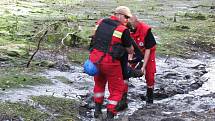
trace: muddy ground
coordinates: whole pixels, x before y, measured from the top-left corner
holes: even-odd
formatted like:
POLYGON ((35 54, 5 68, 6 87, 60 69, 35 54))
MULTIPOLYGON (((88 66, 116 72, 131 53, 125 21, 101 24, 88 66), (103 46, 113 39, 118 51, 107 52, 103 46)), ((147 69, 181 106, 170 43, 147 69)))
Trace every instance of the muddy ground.
MULTIPOLYGON (((130 79, 129 86, 129 92, 128 96, 129 102, 129 108, 125 111, 119 113, 115 120, 141 121, 143 120, 148 121, 183 120, 187 121, 194 120, 205 121, 203 120, 214 121, 214 116, 215 100, 214 96, 215 92, 214 87, 214 67, 215 60, 214 57, 207 54, 206 58, 192 59, 183 59, 172 57, 167 58, 161 57, 157 57, 157 66, 158 70, 156 76, 155 99, 155 103, 152 105, 146 105, 145 100, 146 86, 144 78, 130 79)), ((93 117, 93 110, 94 104, 92 98, 93 83, 92 78, 82 72, 83 71, 82 67, 75 65, 64 66, 56 64, 54 67, 44 71, 39 74, 51 80, 53 84, 49 85, 33 86, 29 86, 29 88, 17 89, 8 89, 1 92, 1 100, 8 102, 22 102, 44 112, 47 112, 53 116, 51 117, 48 115, 46 120, 53 120, 58 119, 58 115, 62 113, 59 109, 57 114, 48 106, 51 105, 52 109, 54 105, 48 104, 56 97, 74 99, 78 101, 77 106, 79 110, 75 113, 80 116, 77 120, 91 121, 95 120, 93 117), (44 99, 46 97, 41 97, 44 95, 51 96, 49 101, 45 103, 39 101, 44 99), (35 99, 29 98, 32 96, 42 96, 35 99)), ((39 53, 36 57, 46 59, 43 52, 41 56, 39 53)), ((106 111, 104 106, 103 108, 104 117, 106 111)), ((69 110, 69 106, 64 108, 69 110)), ((106 92, 106 97, 108 96, 108 92, 106 92)), ((108 102, 106 100, 104 105, 108 102)), ((63 108, 60 104, 59 107, 63 108)), ((67 112, 66 115, 70 115, 67 112)))
MULTIPOLYGON (((21 121, 30 120, 41 121, 45 120, 70 121, 68 120, 96 121, 93 117, 93 105, 92 98, 93 82, 91 77, 83 73, 81 65, 86 58, 88 53, 86 48, 89 43, 88 38, 96 20, 102 17, 107 17, 116 6, 121 5, 128 5, 134 13, 138 15, 140 19, 151 25, 158 44, 157 51, 157 66, 155 96, 155 104, 146 106, 145 101, 146 86, 144 78, 130 79, 129 84, 129 108, 125 111, 118 114, 114 119, 120 121, 215 121, 215 91, 214 68, 215 60, 214 56, 215 30, 215 4, 213 0, 199 0, 165 1, 153 0, 149 1, 141 0, 134 1, 124 0, 115 0, 105 1, 101 0, 65 1, 34 0, 34 1, 25 0, 11 1, 4 0, 0 2, 1 6, 0 49, 0 76, 1 87, 0 94, 0 120, 16 120, 21 121), (41 45, 40 51, 36 54, 31 64, 30 68, 26 68, 26 64, 36 48, 38 40, 46 29, 49 31, 41 45), (69 36, 65 41, 66 46, 61 46, 61 40, 69 33, 75 32, 74 36, 69 36)), ((106 111, 104 106, 103 111, 104 117, 106 111)), ((108 92, 106 92, 106 97, 108 96, 108 92)))

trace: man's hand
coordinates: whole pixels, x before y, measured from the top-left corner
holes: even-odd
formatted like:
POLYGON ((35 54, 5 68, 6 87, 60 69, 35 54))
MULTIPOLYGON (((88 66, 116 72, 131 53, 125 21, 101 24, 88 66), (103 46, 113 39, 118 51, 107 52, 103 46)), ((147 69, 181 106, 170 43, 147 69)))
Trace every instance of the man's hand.
POLYGON ((146 66, 142 66, 141 71, 142 69, 143 74, 144 76, 146 71, 145 67, 146 66))
POLYGON ((128 60, 133 60, 133 54, 128 54, 128 60))

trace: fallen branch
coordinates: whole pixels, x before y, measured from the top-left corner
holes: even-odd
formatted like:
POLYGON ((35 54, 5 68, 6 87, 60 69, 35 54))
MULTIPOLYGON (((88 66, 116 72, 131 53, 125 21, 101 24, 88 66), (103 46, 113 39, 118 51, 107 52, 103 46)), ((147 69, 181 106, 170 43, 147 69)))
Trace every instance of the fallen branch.
POLYGON ((61 43, 63 46, 67 46, 64 44, 64 40, 70 35, 72 35, 78 32, 74 32, 72 33, 67 33, 67 35, 63 38, 62 38, 61 43))
POLYGON ((37 49, 36 50, 32 55, 28 62, 26 67, 28 68, 33 58, 40 48, 40 44, 41 42, 44 38, 48 31, 47 29, 42 36, 41 36, 39 41, 38 42, 37 49))

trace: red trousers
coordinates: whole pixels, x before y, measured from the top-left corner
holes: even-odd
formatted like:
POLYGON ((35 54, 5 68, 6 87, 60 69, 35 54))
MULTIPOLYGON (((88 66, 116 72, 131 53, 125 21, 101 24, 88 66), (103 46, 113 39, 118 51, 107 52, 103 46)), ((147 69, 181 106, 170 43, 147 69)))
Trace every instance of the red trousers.
POLYGON ((103 63, 99 64, 99 74, 95 76, 94 77, 95 84, 94 89, 94 99, 95 103, 99 103, 102 104, 104 99, 104 95, 106 83, 108 83, 108 89, 110 94, 108 98, 108 102, 107 109, 115 114, 118 112, 115 109, 115 107, 117 104, 121 99, 124 93, 125 88, 126 86, 124 82, 122 74, 121 65, 118 65, 102 64, 103 63))
MULTIPOLYGON (((156 67, 155 58, 154 57, 150 57, 146 66, 145 74, 145 78, 147 85, 147 87, 152 88, 154 87, 155 82, 155 78, 154 78, 156 71, 156 67)), ((156 54, 154 53, 156 52, 152 51, 150 56, 153 55, 153 56, 156 54)))
MULTIPOLYGON (((147 87, 152 88, 154 87, 155 81, 156 66, 155 59, 154 57, 155 57, 154 54, 155 56, 155 52, 153 52, 150 54, 154 56, 152 56, 151 55, 147 63, 145 70, 145 78, 147 86, 147 87)), ((133 69, 136 65, 137 64, 132 64, 132 67, 133 69)))
POLYGON ((146 81, 147 87, 152 88, 154 87, 155 79, 154 77, 155 73, 150 72, 152 73, 146 71, 145 75, 145 79, 146 81))
MULTIPOLYGON (((155 73, 154 72, 150 72, 146 70, 145 77, 146 82, 147 86, 147 87, 152 88, 154 87, 155 81, 155 77, 154 79, 155 73)), ((125 84, 124 94, 125 93, 129 92, 128 91, 128 80, 124 80, 125 84)))

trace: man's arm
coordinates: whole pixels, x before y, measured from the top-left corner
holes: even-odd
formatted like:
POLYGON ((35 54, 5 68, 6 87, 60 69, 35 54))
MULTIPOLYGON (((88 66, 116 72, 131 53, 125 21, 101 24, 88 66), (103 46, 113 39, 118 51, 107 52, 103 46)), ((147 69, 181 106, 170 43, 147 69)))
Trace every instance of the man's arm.
POLYGON ((144 62, 142 68, 141 67, 142 73, 143 71, 145 75, 145 69, 149 59, 150 53, 150 49, 145 49, 144 58, 144 62))
POLYGON ((132 44, 132 39, 130 35, 130 33, 128 29, 127 29, 123 32, 122 36, 121 40, 122 38, 122 45, 127 49, 125 50, 129 53, 127 54, 133 54, 134 52, 134 48, 132 44))
POLYGON ((145 38, 144 46, 145 46, 144 61, 144 63, 141 69, 145 74, 145 69, 147 64, 149 60, 151 50, 150 49, 156 45, 156 42, 154 37, 151 31, 151 28, 148 32, 146 37, 145 38))

